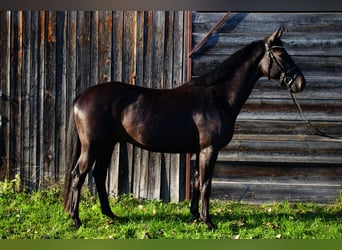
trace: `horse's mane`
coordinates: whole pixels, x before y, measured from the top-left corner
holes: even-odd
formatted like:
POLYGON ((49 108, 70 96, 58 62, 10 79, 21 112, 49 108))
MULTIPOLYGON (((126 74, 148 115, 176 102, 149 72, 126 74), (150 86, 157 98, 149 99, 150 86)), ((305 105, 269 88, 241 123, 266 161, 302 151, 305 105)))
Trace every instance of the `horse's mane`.
POLYGON ((236 70, 236 68, 251 57, 251 53, 255 48, 257 46, 264 41, 260 40, 259 41, 255 41, 247 45, 234 53, 223 62, 211 71, 197 78, 191 80, 188 84, 193 85, 205 86, 209 86, 216 85, 222 83, 222 80, 226 80, 228 78, 232 78, 236 70))

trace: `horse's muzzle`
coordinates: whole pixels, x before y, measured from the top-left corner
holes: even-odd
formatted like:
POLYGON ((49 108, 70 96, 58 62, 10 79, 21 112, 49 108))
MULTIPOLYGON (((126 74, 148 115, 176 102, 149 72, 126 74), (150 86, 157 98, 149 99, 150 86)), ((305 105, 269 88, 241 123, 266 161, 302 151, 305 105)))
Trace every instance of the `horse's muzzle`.
POLYGON ((298 74, 294 80, 294 82, 290 88, 290 90, 294 93, 300 92, 303 91, 306 85, 306 81, 304 75, 300 73, 301 74, 298 74))

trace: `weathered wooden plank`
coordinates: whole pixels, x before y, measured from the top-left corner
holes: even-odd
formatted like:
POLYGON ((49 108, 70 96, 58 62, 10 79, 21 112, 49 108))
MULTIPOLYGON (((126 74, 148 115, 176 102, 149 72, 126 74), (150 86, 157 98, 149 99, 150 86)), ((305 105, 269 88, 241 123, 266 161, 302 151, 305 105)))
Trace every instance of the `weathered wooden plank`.
MULTIPOLYGON (((267 34, 274 31, 282 25, 284 24, 291 32, 304 32, 302 33, 311 32, 320 33, 340 31, 342 24, 342 15, 339 13, 264 13, 245 13, 242 12, 238 13, 231 13, 230 18, 223 24, 219 30, 220 33, 262 33, 267 34)), ((209 31, 226 12, 218 13, 220 12, 210 13, 199 13, 193 12, 193 32, 196 33, 209 31)))
POLYGON ((122 81, 122 72, 123 52, 122 48, 124 24, 123 21, 123 11, 116 11, 114 12, 113 13, 113 33, 112 44, 113 52, 112 65, 113 79, 117 81, 122 81))
POLYGON ((22 34, 23 29, 22 26, 22 11, 13 12, 12 18, 11 31, 11 53, 13 57, 11 61, 11 81, 12 83, 10 92, 11 94, 11 102, 10 133, 12 137, 12 144, 10 147, 10 170, 9 177, 14 178, 16 174, 22 175, 21 146, 21 111, 20 107, 22 80, 22 58, 23 54, 22 39, 23 39, 22 34))
POLYGON ((39 187, 42 188, 44 187, 45 171, 44 172, 45 160, 44 155, 43 155, 45 143, 44 138, 44 113, 43 111, 45 99, 45 63, 46 59, 45 55, 46 43, 46 16, 44 11, 40 11, 39 14, 40 23, 39 26, 39 47, 37 60, 40 62, 38 72, 39 90, 37 104, 38 108, 37 112, 39 112, 39 120, 38 135, 39 133, 37 145, 39 145, 39 153, 37 161, 38 162, 37 171, 37 176, 39 176, 39 187))
MULTIPOLYGON (((104 62, 101 60, 100 49, 100 44, 102 40, 102 38, 100 38, 101 33, 102 34, 109 31, 104 31, 100 26, 99 21, 99 17, 100 13, 97 11, 92 11, 91 14, 91 28, 90 26, 91 32, 91 41, 90 48, 91 46, 90 63, 91 63, 90 70, 90 82, 91 86, 95 85, 101 82, 100 77, 101 74, 98 72, 102 69, 100 69, 100 64, 104 62)), ((106 39, 105 42, 111 43, 111 39, 106 39)), ((108 33, 105 34, 108 35, 108 33)), ((106 38, 108 37, 103 37, 106 38)))
POLYGON ((250 203, 263 203, 288 199, 293 202, 300 201, 305 201, 323 203, 330 203, 335 201, 339 197, 342 177, 342 166, 324 164, 326 165, 308 163, 300 165, 296 164, 290 165, 286 163, 270 163, 257 165, 252 163, 241 164, 217 162, 214 172, 212 191, 214 197, 232 200, 239 200, 250 203))
MULTIPOLYGON (((145 55, 144 52, 145 47, 144 44, 145 19, 143 11, 137 11, 136 14, 136 52, 135 50, 136 56, 136 60, 135 58, 136 64, 135 73, 134 84, 141 86, 143 86, 144 74, 143 63, 145 55)), ((138 198, 142 195, 146 198, 146 194, 140 189, 144 189, 144 179, 146 172, 145 164, 142 162, 143 154, 145 154, 141 148, 135 146, 134 164, 134 168, 133 185, 132 190, 134 197, 138 198)))
POLYGON ((30 160, 30 150, 31 150, 29 141, 30 111, 29 109, 30 105, 30 79, 31 69, 30 65, 31 61, 31 39, 30 41, 31 33, 31 12, 23 12, 23 31, 22 36, 23 48, 22 61, 23 59, 22 76, 22 87, 20 103, 20 107, 22 115, 22 119, 21 128, 22 126, 21 135, 21 146, 23 150, 21 152, 21 159, 23 166, 21 178, 25 186, 32 188, 30 181, 31 169, 32 168, 30 160))
MULTIPOLYGON (((282 40, 287 51, 291 56, 342 56, 342 40, 341 27, 339 32, 333 33, 326 32, 323 37, 322 34, 316 33, 289 32, 282 35, 282 40)), ((226 55, 228 56, 252 42, 258 40, 262 40, 271 33, 265 34, 233 33, 215 33, 211 36, 209 38, 199 51, 194 56, 195 58, 204 54, 207 55, 226 55)), ((203 33, 193 33, 193 44, 195 45, 199 43, 206 34, 205 32, 203 33)))
MULTIPOLYGON (((342 77, 342 61, 340 57, 329 56, 325 57, 319 56, 292 56, 293 59, 300 68, 304 75, 321 75, 319 76, 325 75, 330 76, 330 75, 342 77)), ((224 60, 228 58, 228 56, 216 55, 207 55, 197 59, 193 59, 193 76, 200 76, 211 71, 221 64, 224 60)))
POLYGON ((77 93, 77 85, 76 87, 77 77, 76 71, 77 59, 76 49, 77 33, 76 31, 77 27, 77 11, 71 11, 67 13, 67 22, 66 41, 65 45, 67 50, 66 54, 67 56, 67 73, 68 71, 67 78, 67 97, 66 108, 67 116, 71 111, 73 101, 76 97, 77 93))
POLYGON ((109 10, 104 12, 102 11, 98 13, 100 19, 97 21, 98 29, 98 47, 91 50, 98 50, 98 70, 99 74, 98 79, 99 82, 106 82, 112 80, 111 70, 112 42, 113 23, 112 14, 109 10))
MULTIPOLYGON (((324 102, 324 100, 340 100, 342 92, 342 78, 338 77, 329 76, 319 77, 313 77, 306 75, 305 76, 307 84, 303 92, 296 95, 301 103, 305 99, 313 100, 315 99, 324 102)), ((279 87, 279 84, 275 81, 270 81, 265 78, 263 78, 257 81, 247 102, 249 102, 251 99, 258 98, 290 99, 290 95, 288 91, 283 91, 286 89, 283 87, 279 87)))
MULTIPOLYGON (((170 34, 169 40, 172 40, 173 44, 173 57, 172 66, 173 70, 167 69, 171 74, 170 79, 172 76, 172 86, 175 87, 180 86, 186 79, 186 75, 183 69, 186 64, 186 49, 183 45, 186 43, 185 34, 186 25, 184 12, 173 12, 173 18, 172 23, 173 31, 172 38, 170 34)), ((170 155, 168 186, 170 194, 170 201, 179 201, 184 199, 185 184, 185 180, 182 178, 186 175, 181 173, 184 169, 182 167, 182 160, 184 160, 181 155, 175 154, 170 155)))
POLYGON ((31 12, 31 35, 30 39, 32 44, 31 47, 31 57, 30 68, 31 66, 30 83, 29 111, 30 117, 29 137, 30 151, 30 163, 32 170, 30 176, 33 188, 36 189, 39 187, 40 180, 39 179, 39 157, 40 153, 39 142, 40 135, 39 126, 40 121, 39 118, 40 112, 40 108, 38 104, 40 89, 40 85, 38 72, 40 65, 38 54, 40 42, 39 41, 39 36, 40 20, 38 11, 31 12))
MULTIPOLYGON (((264 163, 262 162, 277 163, 295 163, 299 165, 304 163, 311 162, 323 164, 338 164, 342 161, 342 157, 338 154, 320 155, 316 155, 318 154, 312 155, 310 151, 306 156, 305 151, 300 155, 293 153, 289 153, 284 151, 280 153, 278 152, 269 152, 271 151, 263 152, 256 152, 251 149, 249 151, 245 150, 245 151, 241 150, 233 151, 228 150, 226 151, 222 151, 219 155, 218 160, 222 161, 243 162, 264 163)), ((277 147, 277 143, 269 146, 277 147)), ((259 144, 260 146, 264 144, 259 144)))
MULTIPOLYGON (((124 40, 120 41, 122 48, 122 80, 127 83, 134 84, 135 68, 135 50, 136 42, 134 21, 135 19, 135 12, 133 11, 123 12, 123 22, 125 26, 123 33, 123 39, 124 40)), ((122 143, 120 146, 119 187, 120 192, 127 193, 132 192, 131 188, 132 186, 133 160, 134 148, 132 144, 122 143)))
MULTIPOLYGON (((164 29, 165 27, 164 36, 164 50, 163 55, 164 53, 163 60, 163 80, 162 85, 164 89, 168 89, 173 88, 173 71, 172 69, 174 57, 174 53, 175 53, 173 44, 174 32, 174 12, 172 11, 165 12, 164 29)), ((170 189, 169 184, 171 180, 171 154, 165 154, 167 153, 161 155, 161 163, 160 168, 161 166, 160 176, 161 174, 160 183, 160 198, 163 197, 163 200, 168 201, 170 200, 170 189)))
POLYGON ((140 176, 141 174, 140 183, 140 190, 139 197, 142 198, 148 198, 148 187, 149 175, 153 174, 150 172, 148 162, 149 164, 149 152, 145 150, 142 150, 141 153, 141 165, 140 176))
MULTIPOLYGON (((237 119, 234 130, 235 128, 234 138, 247 140, 248 139, 255 140, 255 136, 264 136, 265 138, 269 137, 272 141, 273 135, 277 135, 279 137, 276 139, 280 139, 280 136, 290 136, 288 137, 295 136, 299 138, 291 138, 294 140, 300 140, 323 141, 330 141, 331 139, 314 135, 312 135, 305 122, 300 120, 296 121, 295 120, 291 121, 271 120, 247 120, 237 119)), ((312 125, 330 135, 338 137, 342 135, 342 122, 340 121, 338 122, 313 122, 312 125)))
POLYGON ((11 62, 10 51, 11 37, 10 33, 11 17, 11 13, 8 11, 0 11, 0 32, 2 35, 0 38, 0 50, 2 51, 2 55, 0 59, 0 90, 1 94, 0 103, 0 112, 1 116, 0 120, 1 124, 0 139, 0 151, 0 179, 8 178, 10 170, 9 169, 9 157, 10 143, 9 137, 10 127, 8 123, 10 115, 10 105, 9 101, 10 87, 10 68, 11 62))
POLYGON ((269 183, 265 180, 260 179, 260 183, 246 182, 219 182, 214 179, 212 185, 212 198, 216 198, 235 201, 239 201, 251 204, 261 204, 277 202, 286 200, 293 203, 296 202, 312 202, 320 204, 330 204, 335 202, 339 198, 340 192, 340 185, 322 185, 302 183, 294 184, 289 184, 288 180, 282 183, 269 183))
POLYGON ((43 114, 44 118, 43 133, 44 148, 43 149, 44 166, 43 168, 46 172, 44 173, 45 181, 55 180, 55 162, 55 158, 57 153, 55 147, 55 143, 56 121, 55 117, 56 109, 56 95, 55 97, 56 89, 56 22, 56 12, 46 12, 46 28, 45 26, 46 34, 46 54, 46 58, 45 71, 44 93, 43 114))
POLYGON ((55 173, 56 171, 55 181, 57 181, 64 175, 60 175, 64 170, 66 154, 65 150, 66 140, 65 141, 66 136, 65 132, 67 127, 67 122, 69 117, 66 113, 66 94, 67 96, 66 77, 67 72, 66 69, 67 59, 65 43, 66 45, 66 27, 67 17, 66 12, 62 11, 58 11, 56 18, 56 38, 58 42, 56 42, 56 104, 57 107, 62 107, 56 109, 55 120, 56 118, 56 132, 55 141, 56 153, 55 160, 56 164, 55 173))
MULTIPOLYGON (((150 17, 150 25, 153 35, 149 41, 153 47, 151 55, 151 84, 152 88, 167 88, 164 77, 164 62, 166 54, 164 50, 165 46, 165 11, 154 11, 150 17)), ((150 190, 149 198, 160 199, 161 178, 161 174, 162 154, 158 153, 150 152, 150 160, 152 161, 149 167, 152 173, 155 174, 149 176, 149 192, 150 190)))
MULTIPOLYGON (((111 31, 112 37, 112 46, 111 44, 112 49, 111 68, 112 79, 118 81, 122 81, 123 77, 122 75, 123 69, 123 63, 122 65, 123 57, 123 52, 122 48, 123 44, 124 20, 123 11, 116 11, 112 13, 112 20, 113 30, 111 31)), ((120 165, 120 144, 117 144, 114 149, 112 156, 111 164, 109 168, 107 179, 108 183, 108 189, 109 193, 115 195, 119 194, 119 179, 120 169, 119 171, 120 165)))
POLYGON ((288 180, 293 183, 299 181, 304 181, 305 179, 309 179, 311 183, 321 183, 342 184, 340 183, 342 176, 342 165, 330 164, 323 165, 315 163, 291 164, 283 163, 264 163, 254 164, 250 162, 245 163, 229 162, 224 162, 218 161, 215 166, 214 175, 215 179, 222 181, 222 180, 226 179, 230 181, 246 181, 250 178, 256 180, 259 178, 268 178, 271 180, 276 177, 278 181, 282 181, 288 180))

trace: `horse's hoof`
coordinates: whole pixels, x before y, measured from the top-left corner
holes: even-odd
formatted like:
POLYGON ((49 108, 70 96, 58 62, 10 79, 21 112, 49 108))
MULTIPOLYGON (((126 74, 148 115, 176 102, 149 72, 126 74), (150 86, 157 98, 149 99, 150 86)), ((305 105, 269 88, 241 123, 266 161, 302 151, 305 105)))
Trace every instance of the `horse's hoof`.
POLYGON ((78 219, 74 219, 73 221, 74 227, 75 229, 79 229, 80 228, 82 224, 80 220, 78 219))
POLYGON ((205 223, 208 230, 211 231, 215 230, 216 229, 215 225, 214 225, 210 223, 205 223))
POLYGON ((208 230, 212 231, 218 228, 211 222, 205 222, 205 224, 208 230))
POLYGON ((118 219, 118 215, 117 217, 113 212, 109 211, 110 212, 103 212, 103 214, 110 218, 110 219, 114 221, 118 219))
POLYGON ((194 224, 202 221, 200 217, 198 216, 199 217, 196 216, 192 218, 190 222, 190 223, 194 224))

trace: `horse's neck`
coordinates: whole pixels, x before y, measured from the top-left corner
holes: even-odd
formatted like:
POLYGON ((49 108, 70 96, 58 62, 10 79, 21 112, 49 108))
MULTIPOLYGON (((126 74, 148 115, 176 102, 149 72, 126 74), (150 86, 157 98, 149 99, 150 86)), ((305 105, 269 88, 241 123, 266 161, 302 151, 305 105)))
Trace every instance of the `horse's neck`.
POLYGON ((264 53, 263 49, 258 49, 255 51, 249 51, 250 55, 246 55, 247 60, 238 65, 236 69, 233 77, 225 82, 226 93, 226 97, 229 104, 232 115, 236 117, 239 113, 242 107, 248 98, 251 93, 255 83, 262 75, 260 71, 259 63, 263 57, 264 53))

